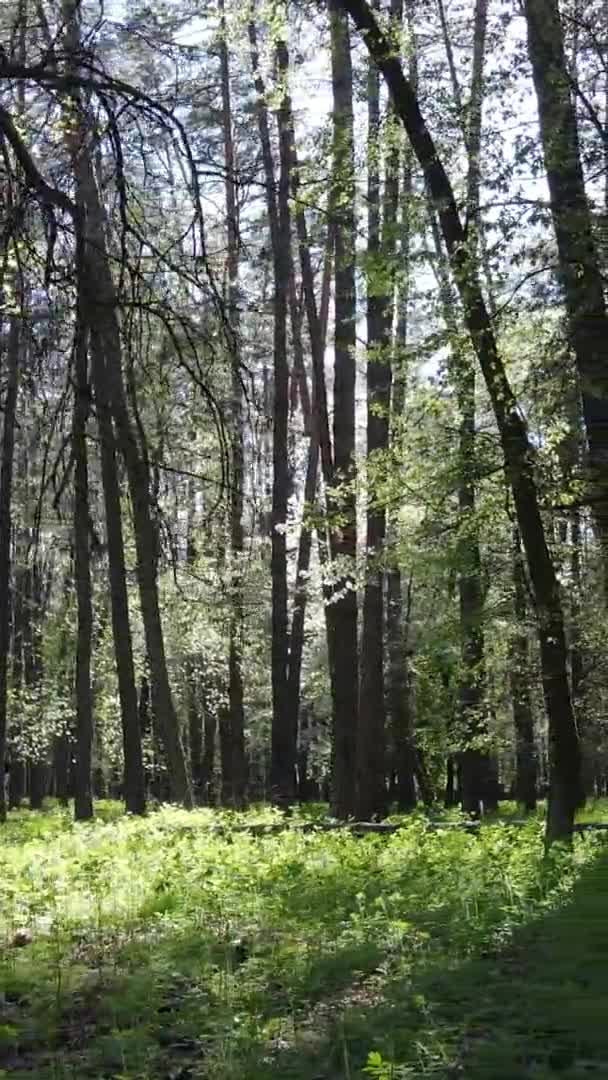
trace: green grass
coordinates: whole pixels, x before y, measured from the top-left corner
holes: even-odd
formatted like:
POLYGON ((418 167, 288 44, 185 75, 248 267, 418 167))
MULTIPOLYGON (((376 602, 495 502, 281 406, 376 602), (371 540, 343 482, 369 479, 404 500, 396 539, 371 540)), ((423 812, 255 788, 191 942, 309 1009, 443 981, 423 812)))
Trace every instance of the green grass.
POLYGON ((395 835, 358 838, 339 832, 255 836, 230 830, 231 823, 278 820, 276 811, 257 809, 244 816, 164 808, 143 821, 124 817, 116 804, 101 804, 96 822, 76 825, 57 807, 43 814, 12 813, 0 836, 0 1074, 49 1080, 263 1080, 350 1080, 355 1077, 499 1080, 608 1077, 608 870, 601 836, 576 840, 573 850, 543 858, 541 821, 516 828, 503 821, 485 825, 477 837, 460 831, 430 832, 417 816, 395 835))

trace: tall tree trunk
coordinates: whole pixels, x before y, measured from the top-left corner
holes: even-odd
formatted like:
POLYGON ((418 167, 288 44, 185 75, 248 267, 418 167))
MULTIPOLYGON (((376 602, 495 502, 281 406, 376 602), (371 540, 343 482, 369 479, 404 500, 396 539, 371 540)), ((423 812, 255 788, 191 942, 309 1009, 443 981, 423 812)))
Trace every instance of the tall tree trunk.
POLYGON ((7 352, 6 387, 3 416, 2 453, 0 468, 0 822, 6 821, 6 796, 4 780, 6 755, 7 714, 7 683, 10 640, 11 566, 11 514, 16 415, 20 368, 21 330, 19 316, 13 315, 10 321, 7 352))
POLYGON ((236 806, 243 806, 246 795, 246 762, 244 736, 244 694, 242 669, 243 617, 243 599, 242 562, 244 546, 243 526, 244 445, 240 345, 240 326, 238 296, 239 284, 239 229, 235 171, 236 167, 233 138, 229 56, 223 0, 219 1, 220 22, 219 51, 221 72, 223 141, 224 147, 228 285, 227 308, 228 319, 227 336, 231 367, 231 401, 230 434, 231 465, 230 494, 230 603, 228 677, 229 709, 223 718, 222 769, 228 752, 231 758, 230 777, 222 781, 223 795, 236 806))
MULTIPOLYGON (((271 786, 274 798, 282 802, 294 800, 295 795, 297 729, 291 721, 287 698, 288 663, 287 576, 286 532, 289 488, 288 449, 289 377, 287 354, 287 301, 290 272, 290 230, 289 189, 291 148, 288 122, 291 110, 287 97, 288 61, 287 46, 283 36, 287 27, 283 23, 276 46, 277 72, 280 88, 281 99, 277 114, 280 155, 277 216, 276 228, 271 230, 275 282, 274 301, 273 475, 271 556, 272 610, 272 677, 273 705, 271 747, 271 786)), ((281 12, 280 19, 285 19, 285 12, 281 12)))
POLYGON ((532 709, 530 695, 530 663, 527 624, 527 610, 525 570, 518 529, 513 529, 513 578, 515 629, 510 650, 510 683, 515 733, 516 756, 515 795, 517 802, 527 811, 533 811, 536 806, 537 763, 532 709))
POLYGON ((513 493, 519 527, 527 558, 536 603, 543 687, 549 724, 551 783, 546 835, 547 843, 571 838, 576 807, 580 799, 580 748, 572 707, 567 668, 567 655, 561 599, 554 565, 547 544, 534 474, 535 453, 504 368, 475 267, 468 257, 466 238, 451 185, 419 107, 418 99, 366 0, 344 0, 344 5, 364 35, 366 43, 386 79, 396 109, 405 127, 438 213, 444 240, 463 310, 466 326, 479 361, 496 419, 508 477, 513 493))
MULTIPOLYGON (((281 179, 288 174, 287 191, 282 187, 283 198, 291 191, 294 207, 303 289, 313 364, 314 380, 312 401, 304 366, 302 345, 299 335, 300 326, 293 309, 296 303, 295 272, 289 249, 289 290, 292 313, 295 375, 297 379, 305 432, 310 438, 305 481, 303 518, 298 546, 295 590, 289 644, 286 726, 291 733, 291 749, 296 744, 300 704, 301 676, 307 596, 307 579, 312 543, 311 532, 305 522, 306 515, 313 506, 317 487, 318 462, 322 458, 326 483, 333 473, 324 372, 324 358, 331 279, 333 244, 331 223, 328 230, 319 309, 317 305, 304 209, 298 200, 299 182, 293 118, 289 93, 285 92, 282 97, 279 121, 281 134, 281 179)), ((265 102, 266 90, 260 71, 256 27, 252 18, 249 24, 249 36, 252 68, 257 98, 256 107, 266 185, 268 213, 273 251, 279 241, 279 219, 270 132, 265 102)), ((287 89, 287 56, 284 54, 282 82, 287 89)), ((326 622, 331 623, 332 611, 325 607, 326 622)), ((334 638, 328 627, 328 643, 334 638)), ((330 646, 330 669, 334 672, 330 646)))
POLYGON ((89 496, 86 430, 89 407, 87 332, 79 300, 74 349, 74 395, 72 437, 72 445, 74 460, 74 509, 73 513, 74 555, 74 576, 77 604, 76 668, 75 683, 76 707, 76 731, 74 780, 75 820, 86 820, 93 817, 93 804, 91 782, 92 766, 93 716, 91 679, 92 627, 93 621, 89 537, 89 496))
MULTIPOLYGON (((384 210, 381 235, 380 154, 380 89, 379 72, 371 57, 368 62, 368 185, 367 196, 368 218, 367 254, 368 260, 367 297, 367 453, 368 471, 366 561, 360 665, 360 689, 357 757, 357 816, 364 819, 384 814, 387 808, 386 765, 385 760, 384 623, 383 562, 386 533, 386 510, 370 485, 369 473, 379 464, 388 447, 391 374, 390 357, 394 300, 393 268, 398 202, 398 148, 388 152, 386 164, 384 210), (388 274, 391 285, 386 289, 383 278, 388 274)), ((393 1, 391 11, 396 31, 400 32, 401 0, 393 1)))
MULTIPOLYGON (((112 405, 108 385, 105 348, 97 318, 88 255, 96 242, 87 233, 86 221, 89 201, 95 222, 94 231, 103 246, 94 253, 94 259, 103 261, 107 296, 113 298, 114 292, 106 257, 102 214, 87 145, 87 117, 81 113, 79 97, 74 100, 80 120, 76 131, 68 127, 65 136, 75 178, 77 215, 75 220, 79 310, 83 335, 88 331, 91 356, 91 381, 95 402, 99 439, 108 554, 112 630, 121 714, 124 768, 124 798, 127 811, 136 814, 145 814, 145 779, 129 613, 120 487, 116 459, 116 442, 112 418, 112 405)), ((79 13, 71 0, 66 0, 64 7, 67 52, 71 66, 76 65, 80 44, 79 13)), ((106 317, 116 318, 114 305, 106 317)), ((82 393, 87 394, 85 353, 85 380, 82 393)))
POLYGON ((339 575, 332 599, 332 614, 334 649, 334 692, 333 697, 334 765, 332 807, 336 817, 344 818, 355 812, 358 697, 357 607, 355 568, 357 549, 357 531, 354 461, 355 449, 356 313, 355 270, 355 196, 354 173, 353 86, 350 35, 348 21, 337 0, 329 0, 333 105, 332 122, 332 174, 331 209, 335 230, 334 412, 334 485, 340 485, 339 494, 328 499, 333 552, 339 563, 339 575), (340 528, 332 519, 337 511, 342 518, 340 528))
MULTIPOLYGON (((280 97, 277 113, 280 166, 277 198, 275 172, 263 81, 260 72, 255 22, 250 19, 249 30, 252 67, 257 97, 256 106, 264 172, 274 274, 274 320, 273 475, 271 529, 272 637, 271 676, 272 680, 271 791, 274 800, 283 803, 294 799, 297 737, 297 716, 290 707, 288 691, 289 661, 286 531, 289 484, 288 453, 289 375, 287 355, 287 307, 289 284, 292 274, 289 198, 292 148, 291 109, 288 87, 288 52, 285 38, 286 24, 277 31, 276 58, 280 97)), ((282 10, 277 16, 284 21, 286 12, 282 10)))
POLYGON ((590 495, 602 552, 606 598, 608 602, 608 321, 601 270, 592 227, 591 214, 586 196, 573 94, 564 48, 564 39, 557 0, 525 0, 524 6, 528 32, 528 52, 533 72, 545 166, 551 201, 551 210, 557 244, 559 273, 567 311, 570 335, 580 382, 589 454, 590 495))
MULTIPOLYGON (((485 691, 484 638, 483 634, 484 600, 481 579, 481 556, 478 526, 476 522, 476 379, 472 359, 454 346, 451 365, 460 414, 458 504, 459 510, 458 582, 461 641, 461 669, 458 697, 458 710, 465 737, 470 743, 459 756, 459 776, 463 808, 469 815, 478 815, 482 809, 494 809, 497 803, 492 764, 489 754, 474 743, 488 732, 484 714, 485 691)), ((466 110, 455 65, 450 33, 442 0, 438 0, 441 22, 453 93, 459 112, 468 161, 466 200, 468 255, 477 265, 482 231, 480 212, 480 162, 484 81, 485 46, 487 27, 487 0, 476 0, 474 13, 473 54, 470 95, 466 110)), ((444 314, 454 343, 459 339, 447 271, 442 287, 444 314)), ((438 258, 442 259, 440 242, 436 242, 438 258)))
MULTIPOLYGON (((386 625, 388 704, 397 783, 397 803, 402 811, 412 810, 416 804, 415 776, 418 758, 415 745, 413 697, 411 691, 408 652, 409 611, 412 582, 408 584, 407 618, 404 612, 404 591, 401 570, 394 550, 386 574, 386 625)), ((406 352, 408 341, 408 324, 411 235, 411 203, 413 188, 411 147, 407 146, 403 155, 400 221, 394 225, 400 241, 399 252, 402 278, 396 297, 396 326, 392 359, 390 415, 391 437, 395 445, 399 444, 405 403, 406 381, 406 352)), ((387 162, 387 182, 395 186, 395 203, 399 202, 399 145, 391 150, 387 162)), ((398 510, 393 521, 390 513, 387 527, 389 546, 394 545, 398 535, 398 510)), ((410 47, 409 75, 415 85, 417 74, 416 49, 410 47)), ((408 0, 406 9, 408 29, 413 34, 413 17, 412 0, 408 0)))

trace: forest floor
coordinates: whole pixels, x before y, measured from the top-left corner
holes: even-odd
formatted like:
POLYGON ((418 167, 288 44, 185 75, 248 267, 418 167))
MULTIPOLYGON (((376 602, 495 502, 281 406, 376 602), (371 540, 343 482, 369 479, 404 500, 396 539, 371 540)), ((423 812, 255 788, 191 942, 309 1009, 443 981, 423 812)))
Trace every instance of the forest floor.
MULTIPOLYGON (((51 1080, 350 1080, 367 1076, 381 1080, 524 1080, 608 1078, 608 849, 603 833, 576 838, 572 852, 555 851, 544 860, 540 820, 515 828, 505 820, 485 825, 476 833, 426 830, 424 817, 416 815, 395 835, 356 837, 343 832, 285 832, 264 836, 231 830, 233 823, 278 821, 276 812, 262 809, 243 815, 163 808, 142 821, 122 816, 117 804, 100 804, 95 823, 74 825, 66 811, 13 812, 0 836, 0 1075, 51 1080)), ((608 806, 598 806, 585 816, 608 820, 608 806)))

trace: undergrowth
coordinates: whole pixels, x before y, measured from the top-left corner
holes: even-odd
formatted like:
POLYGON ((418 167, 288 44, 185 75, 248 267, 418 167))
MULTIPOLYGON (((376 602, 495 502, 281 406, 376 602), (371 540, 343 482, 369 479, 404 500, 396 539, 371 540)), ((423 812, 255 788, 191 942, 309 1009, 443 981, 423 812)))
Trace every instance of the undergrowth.
POLYGON ((142 820, 122 816, 115 804, 102 804, 95 823, 74 825, 66 812, 56 808, 44 814, 12 813, 0 836, 0 943, 0 1073, 49 1080, 108 1078, 115 1080, 256 1080, 267 1077, 327 1080, 367 1075, 390 1076, 456 1076, 463 1031, 451 1020, 443 1022, 434 1002, 433 980, 464 970, 465 965, 496 954, 520 927, 558 907, 567 898, 584 866, 594 860, 601 840, 591 836, 576 842, 573 850, 543 858, 542 824, 535 820, 518 829, 497 821, 473 836, 461 830, 429 831, 423 818, 415 816, 396 835, 355 837, 343 832, 297 832, 251 836, 232 827, 247 822, 277 822, 276 811, 251 811, 246 815, 164 808, 142 820))

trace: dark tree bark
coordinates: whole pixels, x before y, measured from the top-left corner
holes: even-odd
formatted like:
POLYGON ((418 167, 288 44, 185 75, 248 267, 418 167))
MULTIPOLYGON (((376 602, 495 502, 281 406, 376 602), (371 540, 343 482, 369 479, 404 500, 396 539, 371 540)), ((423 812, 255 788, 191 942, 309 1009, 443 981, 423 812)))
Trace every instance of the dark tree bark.
POLYGON ((220 722, 220 729, 224 734, 222 745, 222 771, 230 753, 230 776, 222 780, 223 799, 238 807, 244 805, 246 797, 247 771, 244 736, 244 694, 242 669, 243 613, 242 559, 244 547, 243 523, 244 447, 240 347, 240 327, 238 297, 239 283, 239 230, 235 172, 236 166, 233 140, 229 58, 223 0, 219 0, 220 26, 219 50, 221 74, 223 142, 224 146, 228 285, 227 308, 228 319, 227 338, 231 367, 231 398, 230 437, 231 465, 230 492, 230 537, 231 543, 230 572, 231 604, 229 632, 228 685, 229 709, 220 722))
POLYGON ((190 769, 195 804, 201 804, 204 799, 203 755, 203 734, 200 695, 198 691, 200 679, 200 669, 202 665, 202 656, 193 656, 188 660, 186 676, 188 701, 187 705, 188 725, 188 737, 190 760, 190 769))
POLYGON ((203 712, 204 722, 204 747, 201 768, 201 798, 204 805, 214 805, 215 801, 215 748, 217 725, 217 715, 214 708, 204 708, 203 712))
MULTIPOLYGON (((396 796, 399 808, 404 811, 415 809, 417 758, 414 729, 414 710, 411 689, 408 654, 409 613, 412 587, 411 577, 407 589, 407 604, 404 610, 404 588, 401 570, 394 554, 385 575, 386 590, 387 698, 397 786, 396 796)), ((400 220, 394 226, 399 235, 399 254, 402 278, 396 297, 396 334, 391 359, 391 394, 390 409, 391 437, 396 443, 400 439, 405 401, 406 379, 406 353, 408 341, 409 269, 411 242, 411 201, 413 192, 412 153, 408 145, 403 156, 401 194, 399 190, 400 156, 398 146, 391 150, 387 160, 387 186, 394 188, 393 200, 396 206, 401 202, 400 220)), ((393 522, 390 513, 387 525, 389 548, 398 535, 398 511, 393 522)), ((411 46, 409 73, 414 86, 416 81, 416 50, 411 46)), ((408 30, 413 33, 412 1, 408 0, 407 9, 408 30)), ((423 782, 422 786, 428 795, 428 785, 423 782)))
MULTIPOLYGON (((66 145, 70 155, 76 184, 76 204, 75 227, 77 243, 78 303, 83 335, 89 330, 91 361, 91 382, 95 403, 100 446, 101 468, 106 522, 113 638, 121 711, 124 765, 124 797, 127 812, 145 814, 145 781, 129 614, 120 489, 116 458, 116 437, 112 418, 113 406, 108 365, 108 350, 116 349, 109 362, 119 365, 118 377, 113 379, 120 393, 122 381, 122 352, 116 314, 115 291, 107 258, 103 217, 87 140, 87 117, 79 98, 76 93, 69 104, 77 110, 79 121, 77 129, 66 129, 66 145), (102 294, 97 292, 97 273, 102 294)), ((76 65, 80 47, 80 25, 78 7, 70 0, 66 0, 64 7, 66 34, 66 49, 70 66, 76 65)), ((147 566, 145 574, 139 573, 141 596, 142 580, 156 574, 156 563, 154 559, 152 567, 147 566)), ((123 441, 125 434, 126 396, 122 385, 122 417, 123 441)), ((148 624, 154 621, 153 599, 147 602, 148 624)), ((83 409, 87 395, 85 354, 84 362, 83 409)), ((139 531, 145 528, 143 512, 139 510, 139 531)), ((131 478, 135 482, 134 460, 131 452, 131 478)), ((138 568, 143 549, 140 541, 138 552, 138 568)), ((152 635, 157 637, 158 629, 149 626, 152 635)), ((152 534, 148 528, 146 545, 152 534)))
MULTIPOLYGON (((303 204, 299 200, 299 176, 293 117, 290 96, 286 92, 282 98, 280 120, 282 161, 282 173, 289 175, 286 196, 289 191, 293 201, 303 293, 313 368, 313 394, 309 390, 299 333, 300 325, 292 314, 294 359, 305 432, 310 438, 304 494, 304 518, 301 526, 296 569, 296 582, 289 642, 289 656, 287 694, 287 726, 292 734, 292 747, 297 744, 298 719, 300 707, 301 677, 307 592, 306 577, 309 569, 311 549, 311 533, 305 522, 306 515, 313 507, 317 491, 318 464, 321 460, 325 483, 330 485, 333 474, 333 463, 329 429, 324 364, 333 257, 333 231, 331 221, 328 226, 319 307, 317 303, 307 228, 303 204)), ((274 170, 266 109, 262 106, 265 96, 265 88, 260 73, 255 25, 251 22, 249 30, 252 64, 258 101, 258 120, 268 195, 268 210, 271 230, 278 234, 279 225, 275 192, 274 170)), ((330 679, 333 691, 335 665, 333 661, 333 608, 325 605, 325 614, 329 655, 330 679)), ((289 285, 292 308, 295 302, 295 270, 289 249, 289 285)), ((287 56, 283 61, 285 86, 287 77, 287 56)))
POLYGON ((570 659, 572 694, 579 732, 584 732, 585 727, 584 706, 584 663, 580 624, 581 613, 580 608, 582 584, 581 579, 581 552, 582 548, 581 535, 581 517, 580 510, 574 507, 570 516, 570 538, 571 550, 570 569, 572 584, 570 606, 570 659))
POLYGON ((20 370, 21 330, 19 317, 15 315, 10 319, 6 369, 6 390, 3 414, 2 457, 0 467, 0 782, 0 822, 6 821, 6 798, 4 781, 6 753, 7 715, 7 682, 10 640, 11 515, 16 415, 20 370))
MULTIPOLYGON (((302 343, 294 339, 294 355, 300 369, 297 373, 300 399, 305 431, 310 437, 304 487, 303 512, 299 538, 296 566, 296 574, 289 644, 289 663, 287 703, 291 726, 297 737, 301 697, 301 677, 304 643, 304 634, 309 587, 308 578, 312 548, 312 530, 306 519, 308 514, 315 508, 320 460, 318 426, 315 422, 307 375, 304 364, 302 343)), ((331 283, 332 266, 331 235, 328 235, 322 277, 320 308, 320 335, 325 349, 327 313, 331 283)), ((298 796, 302 799, 302 792, 306 787, 301 778, 302 756, 298 752, 298 796)), ((290 268, 293 292, 295 298, 294 264, 290 268)), ((328 610, 326 606, 325 610, 326 620, 328 610)))
POLYGON ((353 128, 353 84, 349 25, 338 0, 329 0, 333 104, 332 123, 332 172, 331 211, 335 228, 334 267, 335 288, 334 369, 334 485, 341 485, 340 493, 328 500, 333 553, 339 564, 339 575, 332 599, 334 662, 333 697, 334 761, 332 808, 336 817, 345 818, 355 811, 356 783, 356 749, 358 705, 357 597, 354 575, 357 547, 356 497, 354 489, 356 344, 354 139, 353 128), (340 513, 341 523, 338 529, 332 519, 336 512, 340 513))
POLYGON ((580 382, 589 454, 590 495, 602 552, 606 597, 608 601, 608 320, 602 277, 585 189, 572 84, 566 61, 563 32, 557 0, 525 0, 524 6, 528 33, 528 52, 532 67, 538 105, 538 115, 558 253, 559 275, 566 306, 571 340, 580 382))
MULTIPOLYGON (((408 643, 409 612, 411 604, 412 580, 408 582, 407 593, 408 597, 404 612, 402 576, 398 570, 392 569, 387 576, 387 640, 389 675, 389 704, 392 726, 392 737, 394 749, 394 764, 397 782, 396 797, 399 810, 406 811, 414 809, 417 801, 415 780, 418 764, 414 736, 413 702, 408 665, 408 643)), ((418 783, 424 789, 428 785, 418 783)))
POLYGON ((515 631, 511 644, 510 657, 510 683, 515 733, 516 757, 515 796, 518 803, 527 811, 533 811, 536 807, 537 764, 533 716, 530 695, 530 662, 527 626, 528 612, 525 568, 518 531, 516 527, 513 532, 513 583, 515 631))
MULTIPOLYGON (((23 632, 24 685, 34 699, 39 693, 44 674, 43 665, 42 640, 43 621, 50 594, 51 579, 50 575, 45 577, 45 570, 38 560, 34 560, 29 569, 26 596, 26 611, 23 632)), ((51 774, 48 758, 49 745, 38 745, 35 755, 29 760, 28 776, 29 780, 29 805, 32 810, 42 810, 44 798, 48 793, 51 774)))
MULTIPOLYGON (((68 807, 70 792, 70 760, 71 756, 70 741, 67 734, 61 734, 54 739, 53 746, 53 763, 54 793, 60 804, 64 807, 68 807)), ((12 784, 12 773, 11 775, 11 786, 12 784)))
MULTIPOLYGON (((23 679, 23 632, 24 610, 24 592, 27 580, 27 569, 19 563, 19 544, 17 539, 15 546, 13 600, 12 655, 12 681, 13 693, 17 702, 23 679)), ((10 758, 9 809, 18 808, 26 792, 26 774, 25 763, 21 751, 17 755, 13 749, 10 758)), ((19 734, 18 719, 14 718, 12 724, 8 724, 8 736, 19 734)), ((18 539, 20 530, 15 530, 18 539)))
MULTIPOLYGON (((82 292, 83 316, 90 329, 93 375, 96 397, 101 390, 114 423, 116 444, 125 462, 133 520, 136 554, 136 569, 146 648, 150 669, 152 707, 166 755, 173 799, 191 807, 192 797, 178 720, 170 687, 158 593, 157 568, 159 539, 152 512, 148 467, 138 443, 134 424, 129 411, 123 368, 123 350, 117 311, 119 305, 106 243, 104 212, 98 188, 90 150, 90 120, 77 92, 72 92, 70 103, 78 118, 78 124, 69 126, 65 135, 77 188, 75 221, 80 234, 79 273, 82 292)), ((66 0, 64 6, 65 44, 69 68, 77 67, 80 55, 80 11, 74 0, 66 0)))
POLYGON ((124 761, 124 795, 126 808, 130 813, 141 814, 145 813, 145 785, 140 722, 133 656, 125 559, 120 491, 115 450, 115 440, 108 397, 104 355, 97 337, 94 333, 91 340, 92 374, 100 447, 102 481, 105 509, 109 572, 110 596, 114 650, 120 702, 124 761))
POLYGON ((575 808, 580 800, 580 747, 571 703, 563 613, 555 569, 547 544, 534 474, 534 449, 505 371, 474 263, 468 258, 466 237, 458 212, 452 187, 420 110, 418 99, 365 0, 344 0, 344 5, 364 36, 366 44, 384 76, 421 168, 438 214, 465 320, 486 384, 499 432, 508 478, 512 489, 519 527, 528 563, 537 612, 543 687, 549 724, 551 783, 546 835, 547 843, 572 837, 575 808))
MULTIPOLYGON (((386 510, 376 499, 368 480, 367 505, 366 576, 364 592, 360 664, 360 682, 357 745, 357 816, 364 821, 386 813, 388 793, 386 785, 385 742, 384 657, 383 641, 384 609, 382 560, 386 528, 386 510)), ((367 93, 368 113, 367 188, 367 457, 369 470, 388 445, 390 386, 390 347, 391 329, 385 309, 392 315, 392 296, 377 285, 381 259, 390 265, 391 254, 381 242, 379 137, 380 133, 380 76, 372 58, 368 62, 367 93)), ((389 200, 385 198, 385 220, 389 200)), ((392 217, 396 215, 396 207, 391 207, 392 217)), ((394 233, 394 219, 389 225, 394 233)))
MULTIPOLYGON (((458 585, 461 640, 461 671, 458 696, 458 713, 465 736, 470 743, 458 757, 460 786, 463 809, 470 815, 479 815, 483 809, 495 809, 497 805, 496 786, 493 782, 495 771, 489 754, 475 745, 475 740, 487 734, 487 723, 484 713, 485 697, 484 598, 481 580, 481 553, 478 527, 475 520, 477 471, 476 456, 476 380, 473 360, 454 344, 451 361, 452 375, 455 384, 460 415, 458 504, 459 508, 458 585)), ((440 0, 439 7, 445 48, 454 99, 458 108, 468 160, 466 203, 468 253, 470 260, 479 261, 482 230, 480 214, 480 162, 484 84, 485 47, 487 27, 487 0, 476 0, 474 14, 472 75, 468 108, 465 108, 454 59, 450 34, 443 4, 440 0)), ((448 271, 444 270, 440 236, 435 233, 435 245, 437 250, 444 317, 454 343, 458 341, 458 329, 448 271)))
POLYGON ((125 461, 133 516, 136 550, 136 569, 150 672, 152 706, 167 759, 173 799, 191 806, 191 791, 181 739, 169 681, 159 603, 157 576, 157 550, 158 538, 151 512, 148 474, 141 456, 127 405, 122 366, 122 349, 116 311, 116 296, 106 252, 102 213, 89 161, 84 164, 87 175, 84 201, 87 208, 87 235, 85 244, 87 321, 92 328, 92 345, 94 379, 97 396, 100 388, 98 376, 103 379, 107 401, 114 419, 117 445, 125 461))
MULTIPOLYGON (((157 570, 158 537, 151 509, 149 479, 146 463, 142 456, 128 407, 123 371, 122 344, 117 312, 118 301, 107 250, 104 216, 89 147, 89 119, 76 92, 70 100, 80 122, 65 133, 78 190, 75 219, 81 231, 80 284, 83 291, 84 318, 90 328, 94 378, 96 369, 103 381, 107 404, 115 424, 116 443, 125 461, 134 524, 137 576, 147 652, 150 665, 153 710, 162 736, 174 798, 191 806, 191 792, 177 716, 174 708, 167 668, 158 593, 157 570)), ((80 44, 79 12, 76 5, 70 2, 65 5, 66 47, 71 67, 78 63, 80 44)))
POLYGON ((76 714, 75 764, 74 775, 75 820, 87 820, 93 817, 92 781, 93 710, 91 680, 92 629, 93 621, 89 537, 89 494, 86 431, 89 403, 87 334, 80 300, 74 347, 74 396, 72 434, 72 448, 74 459, 74 499, 73 522, 74 548, 74 576, 77 604, 76 666, 75 682, 76 714))
MULTIPOLYGON (((288 449, 289 371, 287 356, 287 299, 291 265, 289 193, 291 149, 289 123, 291 108, 288 98, 288 56, 283 27, 276 44, 276 59, 281 98, 277 113, 280 160, 277 203, 274 212, 269 202, 269 218, 276 215, 271 227, 274 274, 274 292, 273 475, 271 534, 272 636, 272 679, 273 707, 271 741, 271 786, 273 798, 282 803, 291 801, 295 796, 297 729, 290 720, 287 696, 288 662, 287 579, 286 530, 289 487, 288 449)), ((268 170, 267 149, 263 155, 266 162, 266 181, 268 191, 274 183, 273 171, 268 170)))

